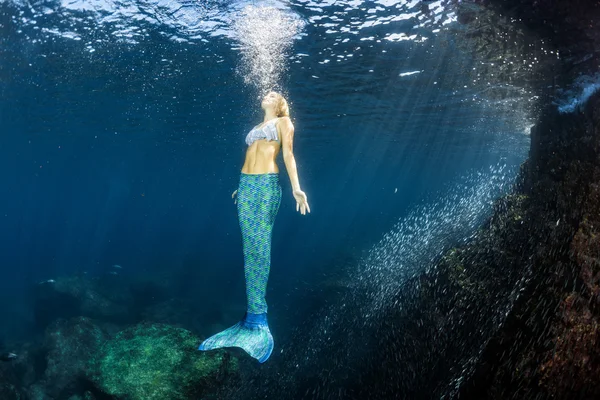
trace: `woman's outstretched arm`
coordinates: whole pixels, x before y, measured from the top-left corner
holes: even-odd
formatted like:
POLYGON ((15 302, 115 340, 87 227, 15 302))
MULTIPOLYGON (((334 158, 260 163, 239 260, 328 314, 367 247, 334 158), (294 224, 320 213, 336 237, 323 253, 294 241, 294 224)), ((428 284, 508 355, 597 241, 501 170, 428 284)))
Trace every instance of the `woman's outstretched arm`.
POLYGON ((298 177, 297 168, 293 151, 293 147, 294 127, 289 117, 282 117, 280 127, 282 139, 282 148, 284 161, 292 187, 293 195, 297 202, 296 211, 300 210, 301 214, 304 215, 308 212, 310 213, 310 207, 309 207, 306 194, 301 190, 298 177))

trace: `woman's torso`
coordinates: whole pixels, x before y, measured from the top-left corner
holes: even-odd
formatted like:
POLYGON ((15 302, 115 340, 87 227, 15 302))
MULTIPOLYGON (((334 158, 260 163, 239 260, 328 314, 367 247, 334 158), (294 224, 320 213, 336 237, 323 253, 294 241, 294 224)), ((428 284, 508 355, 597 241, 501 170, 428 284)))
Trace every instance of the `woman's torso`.
POLYGON ((277 127, 278 123, 278 118, 275 121, 271 120, 261 126, 262 129, 268 124, 274 124, 277 132, 277 140, 258 139, 253 141, 251 145, 247 147, 245 159, 241 172, 247 174, 255 174, 276 173, 280 172, 275 160, 281 148, 279 130, 277 127))

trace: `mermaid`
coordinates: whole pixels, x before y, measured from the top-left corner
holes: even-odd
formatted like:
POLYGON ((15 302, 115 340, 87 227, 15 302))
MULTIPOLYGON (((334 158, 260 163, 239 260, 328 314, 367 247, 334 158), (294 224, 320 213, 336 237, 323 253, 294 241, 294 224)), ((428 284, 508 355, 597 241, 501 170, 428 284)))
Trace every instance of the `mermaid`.
POLYGON ((241 171, 238 189, 233 192, 232 197, 237 205, 238 216, 243 242, 244 266, 247 305, 246 312, 242 320, 231 327, 208 338, 198 348, 204 351, 227 347, 239 347, 261 363, 265 362, 270 356, 275 345, 267 321, 267 306, 265 295, 270 268, 270 259, 272 228, 280 205, 282 191, 279 180, 279 173, 276 158, 282 148, 283 158, 291 184, 292 193, 296 201, 296 210, 303 215, 310 212, 306 194, 301 190, 293 150, 294 127, 289 116, 289 107, 285 98, 279 93, 272 91, 263 96, 261 107, 264 112, 263 122, 252 129, 246 136, 247 149, 244 164, 241 171))

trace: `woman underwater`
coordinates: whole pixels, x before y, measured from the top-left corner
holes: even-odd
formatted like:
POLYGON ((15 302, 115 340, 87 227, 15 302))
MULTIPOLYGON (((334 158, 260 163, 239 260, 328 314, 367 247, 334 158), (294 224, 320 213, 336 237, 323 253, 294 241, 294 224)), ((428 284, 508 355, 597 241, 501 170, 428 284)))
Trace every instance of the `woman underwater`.
POLYGON ((244 268, 246 287, 247 310, 243 319, 233 326, 208 338, 200 345, 199 350, 209 350, 226 347, 240 347, 261 363, 265 362, 273 352, 274 342, 267 323, 267 307, 265 295, 270 268, 270 256, 272 229, 281 199, 281 189, 276 161, 279 151, 283 148, 283 158, 291 183, 292 193, 297 203, 295 208, 303 215, 310 211, 306 194, 301 190, 293 150, 294 127, 289 117, 289 109, 286 99, 280 94, 271 90, 262 100, 261 107, 264 111, 263 123, 251 130, 246 137, 247 150, 240 177, 239 187, 231 196, 237 204, 238 216, 243 240, 244 268))

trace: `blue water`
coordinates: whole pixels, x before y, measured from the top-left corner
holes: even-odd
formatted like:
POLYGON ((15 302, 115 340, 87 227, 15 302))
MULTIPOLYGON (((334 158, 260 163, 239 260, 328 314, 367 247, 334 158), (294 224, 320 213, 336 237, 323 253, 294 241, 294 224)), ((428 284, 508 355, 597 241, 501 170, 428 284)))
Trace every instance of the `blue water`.
MULTIPOLYGON (((244 153, 246 132, 262 120, 257 98, 261 88, 256 82, 245 82, 243 52, 230 26, 250 2, 187 3, 184 8, 174 2, 76 2, 37 1, 26 5, 0 0, 0 169, 3 191, 0 200, 0 282, 3 322, 0 334, 10 337, 28 331, 32 322, 30 290, 39 281, 77 273, 102 274, 118 263, 124 276, 147 276, 168 282, 173 292, 206 308, 231 310, 225 320, 245 308, 241 238, 231 192, 236 189, 244 153)), ((303 24, 285 52, 276 84, 287 96, 296 130, 294 149, 302 189, 307 193, 312 212, 306 217, 297 213, 283 162, 279 159, 283 190, 282 204, 274 228, 272 266, 267 298, 276 328, 277 316, 307 305, 303 295, 336 274, 355 280, 360 261, 377 247, 384 235, 394 234, 405 220, 426 204, 449 200, 451 204, 427 216, 443 234, 430 236, 434 242, 423 257, 433 257, 449 243, 462 241, 469 230, 453 229, 453 223, 466 223, 456 215, 463 191, 475 206, 468 218, 474 221, 487 215, 493 194, 507 190, 528 150, 531 93, 508 83, 501 85, 478 73, 481 61, 457 45, 450 28, 457 24, 450 9, 436 1, 427 17, 416 1, 253 3, 273 6, 303 24), (468 189, 482 186, 480 204, 468 189), (489 96, 496 89, 505 91, 503 96, 489 96)), ((395 251, 393 259, 396 264, 403 255, 395 251)))

